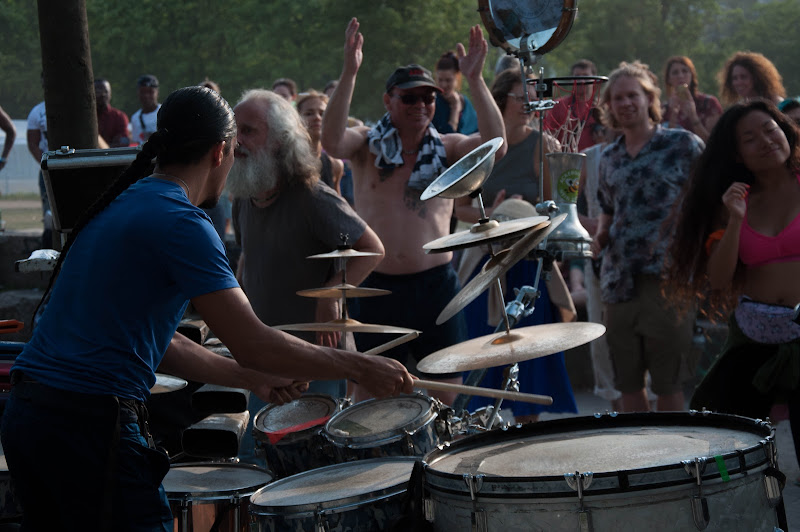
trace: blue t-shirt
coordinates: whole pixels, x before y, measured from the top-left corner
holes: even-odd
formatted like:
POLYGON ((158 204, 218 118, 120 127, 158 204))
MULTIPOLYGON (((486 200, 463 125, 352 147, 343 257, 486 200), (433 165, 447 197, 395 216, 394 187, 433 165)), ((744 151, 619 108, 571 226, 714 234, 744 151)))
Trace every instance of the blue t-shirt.
POLYGON ((14 366, 39 381, 56 388, 92 394, 109 394, 124 398, 146 400, 155 381, 154 373, 161 361, 189 300, 200 295, 238 286, 225 254, 224 247, 207 215, 189 202, 182 188, 175 183, 149 177, 133 184, 82 230, 67 255, 45 311, 30 341, 18 357, 14 366))

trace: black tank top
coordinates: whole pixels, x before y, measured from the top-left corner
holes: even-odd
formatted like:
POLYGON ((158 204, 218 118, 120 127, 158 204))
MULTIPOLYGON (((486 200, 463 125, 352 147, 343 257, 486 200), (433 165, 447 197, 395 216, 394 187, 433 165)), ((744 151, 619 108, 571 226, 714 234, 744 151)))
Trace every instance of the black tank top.
POLYGON ((329 186, 335 190, 334 185, 333 172, 332 167, 332 163, 329 156, 323 152, 320 157, 322 165, 320 175, 321 180, 329 186))

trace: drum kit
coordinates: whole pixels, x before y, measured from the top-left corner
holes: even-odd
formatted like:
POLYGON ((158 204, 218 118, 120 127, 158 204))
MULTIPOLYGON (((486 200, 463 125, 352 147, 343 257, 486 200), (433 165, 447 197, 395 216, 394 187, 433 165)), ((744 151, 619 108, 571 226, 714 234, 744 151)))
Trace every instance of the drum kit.
MULTIPOLYGON (((432 353, 417 364, 420 372, 440 374, 507 366, 505 389, 496 390, 417 379, 414 388, 495 397, 496 404, 473 413, 448 406, 422 393, 357 402, 311 393, 285 405, 267 405, 254 418, 255 447, 266 459, 267 470, 234 463, 190 463, 174 465, 163 483, 182 531, 210 529, 192 514, 192 505, 214 505, 212 530, 316 531, 432 530, 436 531, 563 530, 778 530, 782 482, 772 428, 763 421, 706 412, 639 414, 607 414, 510 426, 497 415, 503 398, 550 405, 552 397, 517 392, 516 364, 583 345, 601 336, 606 328, 596 323, 559 323, 513 328, 539 296, 536 288, 543 270, 555 260, 591 258, 588 233, 579 224, 574 200, 576 158, 551 154, 552 189, 564 193, 536 206, 539 216, 500 222, 487 219, 481 193, 503 139, 493 139, 469 153, 437 178, 422 194, 422 199, 471 197, 477 200, 481 219, 467 230, 444 236, 423 246, 426 253, 440 253, 490 244, 490 260, 439 314, 437 325, 447 321, 500 279, 518 261, 529 258, 539 261, 534 287, 521 287, 515 302, 500 305, 504 317, 495 334, 475 338, 432 353), (494 249, 508 241, 516 241, 501 252, 494 249)), ((479 0, 479 11, 493 43, 519 58, 524 81, 527 62, 532 63, 566 37, 575 16, 577 0, 479 0)), ((344 277, 338 285, 299 291, 301 297, 341 299, 341 316, 329 322, 278 325, 284 331, 361 332, 401 335, 365 353, 375 355, 417 338, 419 331, 391 325, 362 323, 348 316, 347 298, 385 296, 389 291, 354 286, 346 280, 346 262, 372 253, 354 250, 344 242, 337 250, 307 258, 335 260, 344 277)), ((543 98, 548 81, 595 86, 601 79, 544 78, 535 82, 540 99, 528 103, 528 110, 543 112, 554 106, 543 98)), ((181 386, 160 375, 152 393, 181 386)))

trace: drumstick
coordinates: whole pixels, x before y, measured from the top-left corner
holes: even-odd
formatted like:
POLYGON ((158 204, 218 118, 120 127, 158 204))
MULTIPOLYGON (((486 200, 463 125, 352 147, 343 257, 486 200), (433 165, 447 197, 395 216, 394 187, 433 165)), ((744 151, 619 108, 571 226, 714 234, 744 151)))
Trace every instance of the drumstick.
POLYGON ((381 345, 363 352, 364 355, 377 355, 414 339, 419 336, 419 331, 413 331, 381 345))
POLYGON ((519 392, 498 390, 462 385, 420 379, 413 381, 413 387, 443 391, 454 391, 464 394, 506 399, 537 404, 550 405, 553 403, 553 398, 549 396, 523 393, 519 392))

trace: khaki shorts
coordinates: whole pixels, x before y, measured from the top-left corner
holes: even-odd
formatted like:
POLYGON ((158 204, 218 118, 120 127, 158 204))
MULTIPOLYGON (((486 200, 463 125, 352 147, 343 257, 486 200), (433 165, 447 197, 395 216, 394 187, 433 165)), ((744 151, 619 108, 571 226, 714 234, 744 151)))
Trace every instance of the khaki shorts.
POLYGON ((614 370, 616 388, 623 393, 633 393, 645 388, 645 372, 650 371, 653 392, 660 395, 666 395, 682 391, 682 386, 695 372, 691 362, 696 359, 692 343, 694 323, 694 312, 680 316, 661 295, 660 280, 654 276, 639 275, 635 280, 636 294, 632 300, 620 303, 608 304, 604 307, 604 322, 607 328, 606 335, 614 370))

